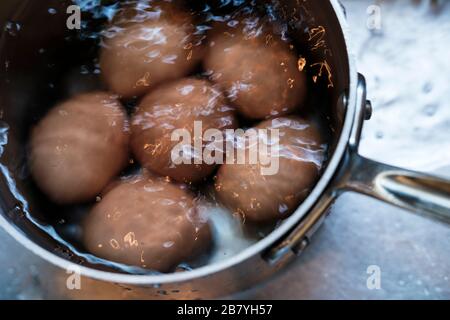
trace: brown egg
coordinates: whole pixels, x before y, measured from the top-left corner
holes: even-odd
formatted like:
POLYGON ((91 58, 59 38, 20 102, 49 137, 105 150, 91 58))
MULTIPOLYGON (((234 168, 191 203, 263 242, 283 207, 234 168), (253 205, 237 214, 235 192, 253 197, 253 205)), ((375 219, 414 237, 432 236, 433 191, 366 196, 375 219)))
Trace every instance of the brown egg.
POLYGON ((298 65, 298 57, 293 46, 270 31, 268 24, 261 19, 256 18, 248 19, 233 20, 237 25, 230 28, 230 21, 227 26, 219 25, 211 32, 209 46, 204 62, 205 69, 211 74, 211 79, 221 85, 242 115, 251 119, 262 119, 289 114, 296 108, 302 108, 306 95, 307 88, 305 73, 300 71, 298 65))
POLYGON ((52 109, 38 124, 31 133, 29 165, 35 181, 42 191, 50 197, 55 203, 68 204, 88 201, 96 197, 114 176, 120 172, 126 164, 129 156, 128 147, 129 133, 127 117, 125 112, 115 96, 104 92, 96 92, 87 94, 78 95, 52 109))
POLYGON ((216 89, 207 81, 190 78, 186 78, 160 86, 145 97, 141 102, 132 120, 131 148, 136 158, 145 168, 164 176, 168 176, 180 182, 198 182, 212 173, 218 161, 208 161, 205 156, 205 149, 221 152, 224 148, 216 148, 203 134, 209 129, 217 129, 222 133, 224 129, 236 128, 236 122, 233 109, 229 107, 221 92, 216 89), (173 136, 176 131, 188 134, 184 143, 182 136, 173 136), (182 155, 175 159, 174 155, 182 155), (197 122, 198 130, 194 128, 197 122), (180 149, 180 144, 185 145, 180 149))
POLYGON ((83 223, 84 227, 83 237, 85 245, 89 251, 101 258, 124 264, 165 272, 205 251, 211 243, 211 233, 206 220, 198 213, 193 196, 187 191, 185 186, 173 184, 159 177, 149 176, 139 176, 122 180, 104 195, 101 201, 95 205, 83 223))
POLYGON ((129 6, 118 13, 114 22, 104 33, 104 39, 100 57, 100 62, 103 78, 111 90, 125 97, 141 96, 162 82, 183 77, 190 73, 200 61, 203 51, 201 45, 201 35, 194 35, 195 31, 191 15, 178 9, 175 5, 164 1, 154 1, 151 5, 129 6))
POLYGON ((241 158, 241 162, 227 163, 220 168, 215 184, 218 200, 235 213, 239 214, 246 220, 253 222, 269 222, 285 218, 293 212, 310 191, 317 179, 324 160, 326 147, 322 142, 321 134, 313 124, 300 118, 291 116, 278 118, 266 121, 254 128, 258 130, 256 135, 260 140, 257 144, 249 143, 250 139, 242 137, 236 141, 235 155, 245 151, 245 158, 241 158), (250 155, 252 150, 256 150, 257 158, 252 159, 250 155), (256 144, 259 149, 252 149, 256 144), (279 138, 275 137, 278 132, 279 138))

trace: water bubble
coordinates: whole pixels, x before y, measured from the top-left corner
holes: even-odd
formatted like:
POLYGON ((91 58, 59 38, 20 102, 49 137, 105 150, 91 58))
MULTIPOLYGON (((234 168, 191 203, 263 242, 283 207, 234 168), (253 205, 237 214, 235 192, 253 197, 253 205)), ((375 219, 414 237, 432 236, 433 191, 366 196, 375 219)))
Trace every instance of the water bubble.
POLYGON ((278 210, 279 208, 279 213, 283 214, 287 212, 289 208, 288 207, 286 204, 280 204, 278 210))
POLYGON ((17 36, 18 32, 21 30, 21 26, 19 23, 12 21, 8 21, 5 25, 4 30, 11 36, 17 36))
POLYGON ((9 126, 5 123, 2 121, 0 121, 0 147, 1 147, 5 146, 8 142, 8 140, 9 126))
POLYGON ((83 64, 80 68, 80 74, 86 75, 89 74, 89 70, 88 66, 84 65, 83 64))

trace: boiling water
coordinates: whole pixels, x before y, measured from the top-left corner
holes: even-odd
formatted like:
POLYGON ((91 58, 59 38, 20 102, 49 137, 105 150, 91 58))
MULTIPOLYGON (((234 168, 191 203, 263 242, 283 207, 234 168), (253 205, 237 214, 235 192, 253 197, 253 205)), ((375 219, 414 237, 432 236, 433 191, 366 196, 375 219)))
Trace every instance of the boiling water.
MULTIPOLYGON (((100 79, 101 73, 98 61, 98 51, 102 43, 105 27, 113 18, 121 6, 120 1, 76 0, 75 3, 81 7, 83 16, 82 29, 75 32, 65 30, 59 37, 64 41, 55 49, 52 44, 41 42, 31 43, 33 57, 42 62, 42 66, 30 66, 45 75, 38 84, 8 76, 15 56, 4 52, 6 81, 13 84, 21 82, 20 91, 35 87, 39 93, 39 101, 21 101, 13 100, 16 105, 5 111, 4 120, 0 127, 0 151, 8 154, 8 148, 14 149, 8 142, 11 128, 15 128, 14 136, 19 147, 13 147, 20 151, 13 156, 5 155, 0 170, 5 178, 9 189, 16 199, 18 204, 9 214, 22 212, 27 219, 57 242, 55 253, 82 264, 103 269, 138 274, 157 273, 136 267, 132 267, 104 260, 87 253, 80 240, 81 229, 80 223, 91 205, 63 207, 53 204, 37 189, 28 172, 26 157, 26 145, 30 128, 56 103, 78 93, 104 88, 100 79), (28 110, 19 124, 15 123, 17 115, 6 115, 13 108, 17 110, 21 108, 28 110)), ((323 39, 324 29, 311 23, 312 17, 305 16, 303 20, 285 22, 279 18, 277 1, 196 1, 190 10, 199 22, 195 32, 205 36, 213 21, 233 21, 233 14, 238 11, 268 17, 277 27, 276 34, 284 40, 291 40, 297 47, 299 69, 307 71, 309 78, 309 89, 308 105, 315 107, 307 110, 308 116, 320 125, 325 136, 328 136, 329 126, 328 108, 329 96, 327 89, 333 87, 333 80, 329 66, 325 60, 315 61, 308 52, 321 50, 325 53, 328 49, 323 39), (296 33, 296 38, 292 39, 290 35, 296 33)), ((213 232, 214 247, 208 256, 179 266, 177 270, 186 270, 206 264, 217 262, 239 253, 261 239, 273 230, 277 224, 259 228, 243 226, 241 220, 223 208, 211 197, 201 197, 200 208, 208 213, 213 232)), ((23 32, 34 28, 45 21, 24 20, 18 19, 7 22, 2 41, 3 50, 25 46, 26 36, 21 36, 23 32)), ((49 18, 56 15, 64 17, 64 6, 52 6, 48 5, 42 18, 47 14, 49 18)), ((135 107, 136 101, 132 99, 123 102, 130 114, 135 107)), ((132 160, 129 167, 123 174, 127 174, 136 170, 136 166, 132 160)), ((27 63, 22 57, 17 57, 17 63, 27 63)), ((200 68, 194 73, 205 75, 205 71, 200 68)), ((243 126, 253 126, 253 122, 244 122, 243 126)), ((139 1, 140 4, 148 5, 148 1, 139 1)), ((25 56, 26 51, 18 54, 25 56)))

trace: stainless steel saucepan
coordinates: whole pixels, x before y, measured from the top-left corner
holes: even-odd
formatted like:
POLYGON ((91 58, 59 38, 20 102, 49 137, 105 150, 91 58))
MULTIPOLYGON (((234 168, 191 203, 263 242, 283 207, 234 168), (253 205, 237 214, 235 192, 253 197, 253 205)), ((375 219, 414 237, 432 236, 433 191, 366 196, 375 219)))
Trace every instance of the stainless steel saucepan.
POLYGON ((2 0, 0 6, 0 22, 4 27, 0 57, 0 104, 2 119, 1 130, 8 139, 1 158, 0 197, 1 212, 0 223, 7 232, 27 248, 44 259, 64 269, 79 269, 84 276, 116 284, 149 296, 169 293, 168 298, 208 298, 221 296, 244 289, 271 276, 302 252, 309 243, 312 236, 327 216, 327 210, 336 198, 345 191, 355 191, 410 210, 415 213, 446 223, 450 223, 450 182, 440 178, 387 165, 363 157, 357 152, 363 122, 371 117, 371 104, 366 99, 366 84, 363 76, 357 73, 354 60, 349 51, 348 29, 343 8, 337 0, 280 0, 277 9, 279 15, 291 25, 303 25, 309 32, 310 45, 317 48, 318 40, 321 48, 315 51, 313 62, 321 66, 325 80, 328 76, 333 85, 327 89, 330 96, 328 111, 332 115, 333 131, 331 156, 326 169, 312 192, 293 214, 268 236, 239 254, 221 262, 190 271, 160 275, 134 275, 108 271, 89 264, 80 264, 77 256, 65 249, 54 239, 28 219, 26 212, 32 212, 36 219, 45 216, 33 205, 35 196, 28 192, 21 178, 28 124, 36 117, 35 109, 44 104, 52 89, 48 87, 48 77, 52 72, 38 48, 52 48, 54 56, 64 60, 72 48, 64 48, 66 12, 69 1, 46 0, 42 1, 2 0), (4 46, 6 37, 15 37, 14 45, 4 46), (55 8, 50 15, 48 8, 55 8))

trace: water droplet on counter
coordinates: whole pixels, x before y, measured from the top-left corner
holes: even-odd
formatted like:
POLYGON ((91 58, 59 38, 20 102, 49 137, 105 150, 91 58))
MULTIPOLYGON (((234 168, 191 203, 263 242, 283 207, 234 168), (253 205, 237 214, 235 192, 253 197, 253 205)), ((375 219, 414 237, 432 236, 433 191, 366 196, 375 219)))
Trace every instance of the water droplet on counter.
POLYGON ((429 93, 431 92, 433 88, 433 84, 429 82, 426 82, 423 86, 422 91, 425 93, 429 93))
POLYGON ((424 107, 423 112, 424 114, 430 117, 435 115, 438 109, 438 105, 436 104, 429 104, 424 107))
POLYGON ((39 274, 39 271, 37 266, 35 265, 30 265, 29 269, 31 274, 31 275, 36 276, 40 275, 39 274))
POLYGON ((376 138, 378 139, 382 139, 384 137, 384 133, 381 131, 377 131, 376 134, 376 138))

